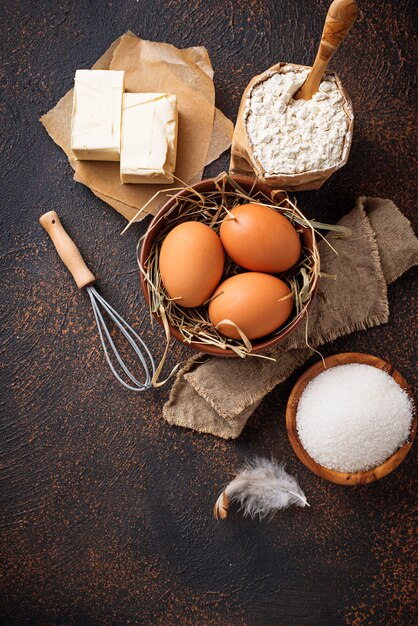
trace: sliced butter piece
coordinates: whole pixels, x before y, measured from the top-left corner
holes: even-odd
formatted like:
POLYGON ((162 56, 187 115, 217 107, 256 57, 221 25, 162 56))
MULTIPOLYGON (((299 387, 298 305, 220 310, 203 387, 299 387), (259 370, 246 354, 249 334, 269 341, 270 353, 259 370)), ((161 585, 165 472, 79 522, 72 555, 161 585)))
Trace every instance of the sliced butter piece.
POLYGON ((125 93, 123 103, 120 171, 122 183, 139 183, 143 184, 172 183, 176 162, 178 120, 176 95, 167 94, 147 93, 125 93))
POLYGON ((71 148, 76 158, 82 160, 120 161, 120 144, 122 103, 124 87, 124 71, 102 70, 77 70, 75 77, 71 137, 71 148))

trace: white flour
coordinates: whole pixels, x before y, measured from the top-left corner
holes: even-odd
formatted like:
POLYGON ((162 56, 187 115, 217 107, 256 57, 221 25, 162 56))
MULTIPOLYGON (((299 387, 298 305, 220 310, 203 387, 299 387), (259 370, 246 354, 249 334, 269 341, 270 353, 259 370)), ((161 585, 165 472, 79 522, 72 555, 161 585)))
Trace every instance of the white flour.
POLYGON ((259 161, 267 174, 292 174, 324 169, 338 165, 342 158, 349 126, 349 119, 343 107, 345 101, 333 77, 327 74, 321 83, 319 90, 310 101, 294 100, 293 96, 306 79, 309 70, 298 69, 291 66, 284 66, 280 71, 252 88, 248 97, 246 113, 246 126, 248 135, 253 147, 254 155, 259 161))

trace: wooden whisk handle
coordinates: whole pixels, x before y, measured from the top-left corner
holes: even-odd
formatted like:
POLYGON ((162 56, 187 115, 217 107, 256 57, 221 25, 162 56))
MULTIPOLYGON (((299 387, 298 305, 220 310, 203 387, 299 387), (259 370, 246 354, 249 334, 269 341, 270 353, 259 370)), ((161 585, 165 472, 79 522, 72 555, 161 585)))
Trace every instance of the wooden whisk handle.
POLYGON ((40 217, 39 222, 49 235, 61 259, 72 275, 79 289, 83 288, 94 283, 96 279, 85 263, 77 247, 65 230, 56 212, 51 210, 40 217))
POLYGON ((330 6, 327 14, 320 45, 318 55, 321 60, 329 61, 351 28, 355 21, 358 13, 358 8, 355 0, 334 0, 330 6))

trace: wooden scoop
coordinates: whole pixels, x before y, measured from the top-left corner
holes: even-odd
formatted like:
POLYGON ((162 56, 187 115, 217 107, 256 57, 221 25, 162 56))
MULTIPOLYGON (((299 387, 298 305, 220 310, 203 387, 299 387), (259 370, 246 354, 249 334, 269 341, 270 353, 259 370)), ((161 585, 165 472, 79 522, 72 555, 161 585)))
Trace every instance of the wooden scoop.
POLYGON ((297 93, 295 94, 294 99, 299 99, 310 100, 318 90, 323 75, 331 59, 341 43, 348 33, 352 26, 358 14, 358 8, 355 0, 334 0, 329 8, 326 18, 321 40, 314 64, 305 82, 297 93))

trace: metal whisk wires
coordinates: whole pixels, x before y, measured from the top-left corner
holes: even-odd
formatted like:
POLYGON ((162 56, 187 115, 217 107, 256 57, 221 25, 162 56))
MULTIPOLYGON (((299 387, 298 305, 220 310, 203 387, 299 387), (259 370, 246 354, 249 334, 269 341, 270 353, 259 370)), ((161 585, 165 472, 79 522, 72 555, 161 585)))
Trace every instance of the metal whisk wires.
POLYGON ((151 353, 146 344, 127 322, 123 319, 97 291, 94 286, 87 286, 86 289, 89 295, 98 329, 101 342, 107 362, 116 379, 126 388, 133 391, 146 391, 152 387, 152 381, 155 370, 155 363, 151 353), (123 360, 111 336, 100 307, 102 307, 105 312, 120 330, 136 354, 141 364, 145 377, 144 382, 139 381, 129 369, 123 360), (120 367, 123 371, 130 382, 126 382, 119 374, 109 353, 109 347, 120 367))

